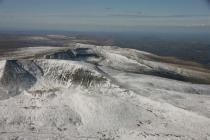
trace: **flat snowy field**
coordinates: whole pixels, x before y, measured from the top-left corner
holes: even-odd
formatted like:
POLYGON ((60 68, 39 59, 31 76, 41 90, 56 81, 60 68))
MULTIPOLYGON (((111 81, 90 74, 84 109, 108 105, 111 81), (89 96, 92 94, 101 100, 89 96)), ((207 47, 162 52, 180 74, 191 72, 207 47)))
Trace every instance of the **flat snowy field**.
POLYGON ((207 84, 210 75, 207 69, 193 65, 186 67, 175 64, 154 61, 155 55, 130 49, 124 49, 108 46, 99 46, 80 44, 75 44, 70 50, 58 48, 51 49, 46 47, 43 55, 39 54, 39 58, 34 59, 32 54, 28 59, 19 59, 30 52, 39 53, 42 47, 38 49, 30 48, 19 51, 13 54, 20 54, 20 58, 12 60, 4 60, 0 61, 0 139, 3 140, 145 140, 210 140, 210 86, 206 84, 198 84, 197 80, 207 84), (182 81, 175 79, 174 75, 181 77, 182 81), (173 78, 166 78, 170 76, 173 78))

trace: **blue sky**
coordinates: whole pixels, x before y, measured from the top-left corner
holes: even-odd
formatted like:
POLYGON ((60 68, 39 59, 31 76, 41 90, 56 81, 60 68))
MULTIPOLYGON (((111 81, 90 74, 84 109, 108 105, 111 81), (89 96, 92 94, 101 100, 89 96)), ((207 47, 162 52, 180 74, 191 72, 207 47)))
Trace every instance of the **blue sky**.
POLYGON ((35 29, 42 30, 90 30, 136 30, 144 28, 172 28, 176 27, 191 28, 204 28, 210 26, 210 8, 205 0, 0 0, 0 29, 11 30, 16 29, 25 30, 35 29))

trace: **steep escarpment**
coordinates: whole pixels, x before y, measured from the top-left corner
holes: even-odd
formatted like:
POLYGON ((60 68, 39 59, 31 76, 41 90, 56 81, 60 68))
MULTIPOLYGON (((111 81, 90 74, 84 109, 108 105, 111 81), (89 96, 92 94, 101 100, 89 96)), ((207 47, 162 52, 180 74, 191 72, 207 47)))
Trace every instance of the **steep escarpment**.
POLYGON ((22 91, 22 90, 26 90, 30 88, 32 86, 38 81, 43 80, 48 80, 56 82, 61 84, 68 85, 78 85, 88 87, 92 85, 100 84, 104 83, 108 80, 100 74, 94 67, 93 65, 85 63, 81 64, 77 62, 61 60, 7 60, 5 64, 2 69, 2 75, 0 78, 0 82, 1 86, 8 90, 8 92, 13 94, 15 95, 22 91))
POLYGON ((50 54, 49 54, 44 57, 47 59, 56 59, 71 60, 87 60, 89 58, 98 58, 100 57, 99 54, 96 53, 93 49, 89 48, 77 48, 73 49, 69 49, 64 51, 57 52, 50 54))
POLYGON ((76 61, 56 60, 35 60, 34 62, 42 68, 44 74, 43 76, 44 78, 53 80, 59 83, 68 84, 66 85, 71 85, 71 84, 84 86, 88 87, 92 85, 96 85, 98 84, 105 83, 107 80, 103 75, 96 70, 94 65, 85 63, 83 62, 80 63, 76 61))
POLYGON ((21 91, 29 88, 34 84, 36 83, 37 79, 28 71, 22 67, 21 63, 20 63, 16 60, 8 60, 5 65, 2 76, 0 80, 0 82, 1 86, 2 86, 8 90, 8 94, 12 95, 16 95, 21 92, 21 91))

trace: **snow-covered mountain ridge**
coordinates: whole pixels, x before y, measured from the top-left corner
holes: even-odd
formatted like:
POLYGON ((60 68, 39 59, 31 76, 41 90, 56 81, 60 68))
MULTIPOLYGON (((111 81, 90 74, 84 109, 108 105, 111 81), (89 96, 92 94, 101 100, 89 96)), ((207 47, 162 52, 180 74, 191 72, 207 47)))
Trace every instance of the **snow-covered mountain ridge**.
POLYGON ((181 139, 185 140, 202 139, 210 139, 210 89, 209 85, 210 74, 208 69, 201 67, 197 64, 186 62, 179 63, 152 54, 131 49, 125 49, 109 46, 97 46, 78 43, 72 46, 63 48, 45 49, 45 52, 39 51, 27 56, 28 52, 33 52, 33 47, 20 51, 21 56, 11 57, 13 59, 0 61, 0 139, 15 139, 19 140, 36 139, 44 140, 50 139, 54 140, 58 139, 65 140, 73 139, 78 140, 88 139, 107 140, 113 140, 166 139, 181 139))

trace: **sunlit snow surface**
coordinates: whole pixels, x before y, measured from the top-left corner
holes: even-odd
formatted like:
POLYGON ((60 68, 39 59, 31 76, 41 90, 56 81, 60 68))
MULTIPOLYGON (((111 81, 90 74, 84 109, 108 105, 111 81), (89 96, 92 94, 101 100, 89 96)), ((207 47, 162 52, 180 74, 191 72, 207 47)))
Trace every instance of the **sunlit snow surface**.
MULTIPOLYGON (((64 52, 56 52, 56 55, 52 50, 46 55, 47 50, 41 58, 35 59, 4 60, 0 61, 0 76, 1 80, 0 89, 0 140, 7 140, 75 140, 141 140, 145 139, 152 140, 176 140, 180 139, 187 140, 206 140, 210 139, 210 85, 195 84, 144 74, 161 69, 185 76, 196 78, 200 76, 208 78, 209 73, 193 69, 181 68, 161 62, 155 62, 146 58, 153 54, 127 49, 121 49, 113 47, 77 44, 72 47, 73 51, 67 53, 66 47, 64 52)), ((29 50, 18 52, 22 54, 30 52, 34 52, 32 47, 29 50)), ((38 52, 41 48, 34 50, 38 52)), ((61 49, 53 48, 57 51, 61 49)))

